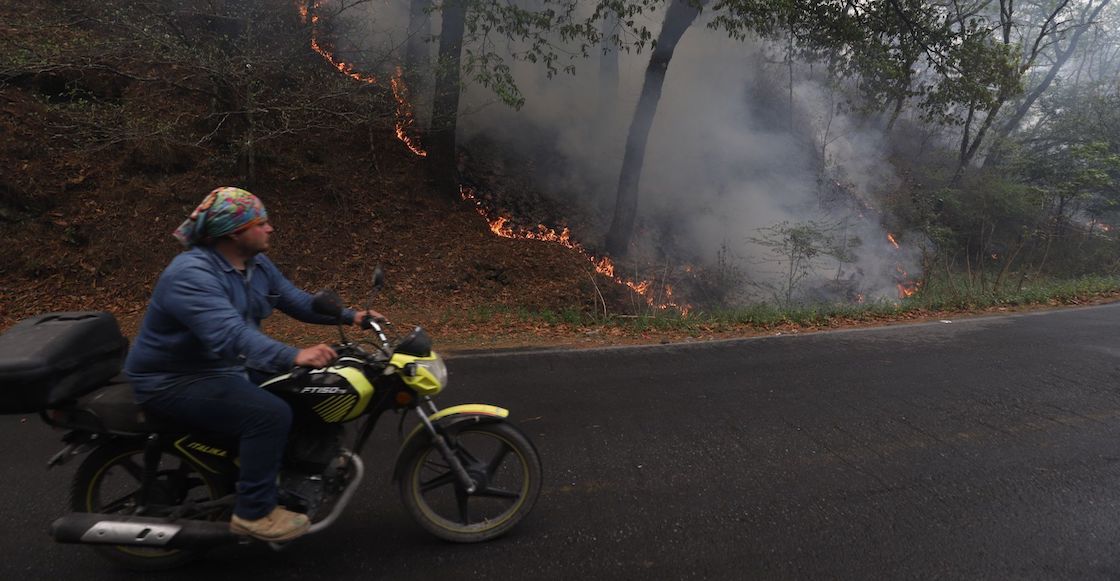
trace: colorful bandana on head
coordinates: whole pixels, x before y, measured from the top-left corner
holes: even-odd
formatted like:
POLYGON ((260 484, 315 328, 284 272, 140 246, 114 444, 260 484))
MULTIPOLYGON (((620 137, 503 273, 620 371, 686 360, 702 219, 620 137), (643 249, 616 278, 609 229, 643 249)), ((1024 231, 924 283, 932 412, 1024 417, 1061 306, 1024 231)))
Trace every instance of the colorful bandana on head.
POLYGON ((210 192, 203 201, 192 213, 172 234, 188 249, 202 242, 240 231, 267 220, 267 213, 261 201, 248 191, 233 187, 221 187, 210 192))

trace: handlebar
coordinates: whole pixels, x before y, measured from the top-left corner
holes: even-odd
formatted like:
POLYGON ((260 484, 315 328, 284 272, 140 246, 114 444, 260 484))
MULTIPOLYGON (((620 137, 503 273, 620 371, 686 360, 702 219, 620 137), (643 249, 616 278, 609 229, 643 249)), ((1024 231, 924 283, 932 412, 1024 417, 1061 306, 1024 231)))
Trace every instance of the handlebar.
MULTIPOLYGON (((375 331, 380 344, 372 344, 387 358, 392 355, 392 346, 385 332, 385 326, 392 326, 391 322, 384 318, 377 318, 367 315, 359 323, 359 328, 375 331)), ((312 371, 312 367, 295 365, 290 372, 291 379, 303 379, 312 371)), ((342 329, 344 325, 340 320, 339 329, 341 342, 332 348, 337 352, 347 347, 357 346, 347 339, 342 329)))
POLYGON ((381 343, 379 347, 383 353, 387 356, 391 353, 391 347, 388 339, 384 332, 384 326, 389 326, 392 324, 385 318, 377 319, 367 314, 362 320, 360 324, 361 328, 374 331, 381 343))
POLYGON ((381 325, 392 326, 392 323, 387 319, 383 317, 379 318, 375 318, 367 314, 361 321, 359 325, 360 328, 369 330, 373 328, 372 326, 375 322, 381 325))

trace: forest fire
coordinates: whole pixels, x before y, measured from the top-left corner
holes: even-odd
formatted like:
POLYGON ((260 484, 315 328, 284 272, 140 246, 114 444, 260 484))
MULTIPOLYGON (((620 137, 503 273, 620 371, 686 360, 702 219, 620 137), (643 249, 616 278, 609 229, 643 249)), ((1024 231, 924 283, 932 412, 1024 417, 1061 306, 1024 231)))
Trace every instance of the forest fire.
POLYGON ((490 230, 496 235, 507 238, 537 240, 555 243, 578 252, 592 264, 596 272, 610 279, 615 283, 626 286, 643 298, 649 306, 664 310, 672 308, 680 311, 685 316, 692 308, 688 305, 679 305, 671 300, 673 295, 672 287, 667 284, 663 285, 664 298, 654 295, 654 282, 647 280, 638 282, 616 275, 614 262, 608 257, 596 257, 590 253, 579 243, 571 239, 570 230, 565 227, 560 233, 540 223, 535 230, 521 228, 515 229, 509 225, 511 218, 507 216, 492 218, 476 195, 474 190, 466 186, 460 186, 460 196, 466 201, 473 203, 477 212, 488 222, 490 230))
MULTIPOLYGON (((427 153, 420 145, 417 138, 409 133, 415 120, 408 89, 405 83, 402 67, 397 66, 389 84, 396 102, 395 117, 395 132, 398 139, 414 154, 421 157, 426 157, 427 153)), ((301 22, 307 24, 310 19, 311 29, 310 48, 339 71, 353 79, 368 84, 377 84, 377 77, 354 70, 354 65, 339 60, 319 42, 318 27, 320 17, 316 12, 321 6, 323 0, 302 0, 298 6, 301 22)))
POLYGON ((355 71, 352 64, 340 61, 328 50, 320 44, 318 36, 318 25, 321 17, 315 12, 321 7, 322 0, 301 0, 298 6, 301 22, 306 25, 310 18, 311 30, 311 37, 310 44, 313 51, 317 53, 340 72, 355 80, 369 84, 376 84, 378 79, 374 76, 355 71))
MULTIPOLYGON (((597 258, 589 253, 577 242, 570 239, 570 231, 565 227, 560 233, 543 225, 538 225, 537 230, 515 229, 507 225, 511 219, 505 215, 492 220, 472 189, 460 185, 460 192, 463 199, 474 203, 477 212, 486 219, 492 232, 497 235, 508 238, 537 240, 556 243, 578 252, 592 263, 596 272, 630 289, 642 297, 649 306, 661 309, 676 309, 686 316, 692 307, 672 302, 673 288, 667 284, 662 285, 663 296, 653 294, 654 286, 652 281, 634 281, 616 275, 613 262, 607 257, 597 258)), ((420 157, 427 157, 427 152, 420 145, 417 138, 409 133, 415 119, 408 88, 404 78, 403 70, 399 65, 390 80, 390 87, 396 102, 395 117, 395 135, 414 154, 420 157)), ((298 6, 301 22, 311 24, 311 49, 339 71, 355 80, 369 84, 377 84, 377 77, 353 70, 353 65, 337 59, 334 54, 319 42, 318 29, 320 18, 316 11, 321 8, 323 0, 300 0, 298 6)))
MULTIPOLYGON (((909 297, 915 294, 921 286, 921 281, 915 281, 911 279, 908 273, 900 262, 896 264, 896 270, 898 274, 897 279, 898 298, 903 299, 909 297)), ((887 239, 896 251, 901 249, 893 234, 888 232, 887 239)))
POLYGON ((405 82, 402 67, 398 66, 391 80, 391 86, 396 104, 396 118, 395 129, 397 138, 409 148, 416 156, 426 157, 427 153, 420 145, 417 138, 408 134, 407 130, 411 129, 415 119, 407 86, 405 82))
POLYGON ((921 285, 920 281, 915 281, 909 280, 909 274, 900 266, 898 266, 898 272, 903 281, 897 284, 900 299, 910 297, 918 291, 921 285))

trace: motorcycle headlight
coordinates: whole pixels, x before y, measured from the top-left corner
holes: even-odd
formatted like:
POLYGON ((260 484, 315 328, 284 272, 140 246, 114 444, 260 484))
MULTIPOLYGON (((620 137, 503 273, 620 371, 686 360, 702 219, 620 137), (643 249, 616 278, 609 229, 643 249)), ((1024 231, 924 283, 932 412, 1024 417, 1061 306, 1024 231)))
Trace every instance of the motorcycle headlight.
POLYGON ((434 377, 441 387, 446 387, 448 382, 448 374, 446 366, 443 360, 433 352, 432 355, 433 359, 424 361, 418 361, 417 364, 427 369, 434 377))
POLYGON ((448 374, 446 366, 442 359, 434 352, 430 352, 427 357, 420 357, 399 353, 394 354, 390 362, 391 368, 398 370, 404 383, 421 395, 428 396, 434 395, 445 387, 448 379, 448 374))

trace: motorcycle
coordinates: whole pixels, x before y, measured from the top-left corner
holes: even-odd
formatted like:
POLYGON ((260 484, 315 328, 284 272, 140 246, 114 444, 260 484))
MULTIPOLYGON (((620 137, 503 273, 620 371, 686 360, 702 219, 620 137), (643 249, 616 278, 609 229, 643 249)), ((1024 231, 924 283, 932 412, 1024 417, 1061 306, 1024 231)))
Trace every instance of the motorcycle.
MULTIPOLYGON (((293 409, 293 422, 279 477, 279 503, 288 509, 307 514, 312 523, 308 534, 320 533, 337 521, 356 494, 366 471, 360 454, 384 412, 399 413, 401 436, 406 418, 414 415, 419 422, 404 436, 391 474, 408 514, 426 531, 448 541, 467 543, 487 541, 509 532, 531 512, 541 487, 541 462, 534 444, 508 420, 508 410, 492 405, 468 404, 439 409, 432 399, 448 386, 447 367, 420 326, 393 341, 386 335, 390 323, 367 318, 361 326, 376 338, 350 341, 340 323, 336 362, 321 369, 297 368, 264 381, 260 386, 285 400, 293 409)), ((70 489, 70 510, 50 526, 56 542, 87 544, 112 561, 131 569, 156 570, 183 565, 219 545, 252 542, 229 531, 238 473, 236 441, 186 429, 171 419, 145 414, 133 401, 131 386, 118 372, 123 352, 112 332, 118 328, 111 314, 86 312, 54 314, 37 319, 34 325, 17 325, 0 337, 0 354, 6 346, 17 353, 0 364, 0 414, 36 407, 47 424, 65 429, 64 448, 47 462, 51 468, 88 453, 75 472, 70 489), (84 351, 86 363, 75 367, 75 351, 84 351), (35 347, 36 335, 52 348, 35 347), (21 377, 22 396, 11 388, 21 377), (41 364, 28 366, 38 356, 41 364)), ((336 294, 322 290, 314 296, 313 309, 322 314, 341 316, 343 302, 336 294)), ((374 293, 385 284, 380 267, 374 272, 374 293)))

